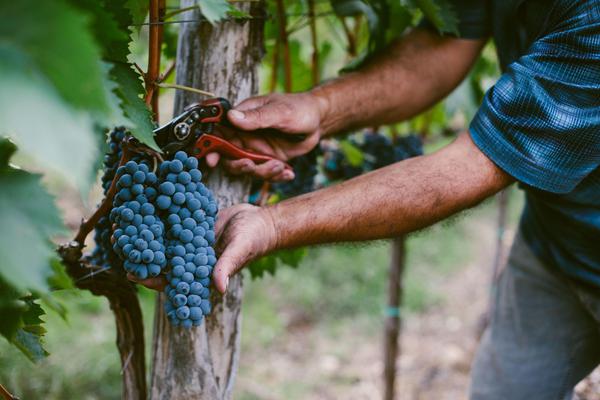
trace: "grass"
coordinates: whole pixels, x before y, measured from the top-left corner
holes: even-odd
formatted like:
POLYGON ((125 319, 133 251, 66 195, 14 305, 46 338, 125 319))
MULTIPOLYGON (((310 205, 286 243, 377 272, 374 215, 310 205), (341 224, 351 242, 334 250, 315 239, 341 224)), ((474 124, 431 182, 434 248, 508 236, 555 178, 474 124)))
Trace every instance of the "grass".
MULTIPOLYGON (((369 339, 373 334, 379 334, 383 321, 383 309, 385 302, 389 244, 383 241, 358 246, 342 245, 313 248, 298 269, 280 268, 276 275, 253 281, 246 279, 243 319, 242 353, 270 351, 274 342, 291 339, 287 332, 306 326, 311 326, 311 340, 327 339, 352 342, 369 339)), ((24 399, 120 399, 120 366, 115 343, 113 318, 106 301, 85 292, 64 292, 58 297, 69 309, 67 322, 52 312, 46 316, 48 332, 47 347, 52 355, 36 366, 30 362, 0 338, 0 382, 24 399)), ((494 223, 495 207, 490 202, 448 223, 438 225, 407 238, 408 253, 403 312, 419 313, 444 300, 443 295, 435 291, 435 283, 446 278, 471 260, 477 245, 477 224, 494 223)), ((145 290, 139 290, 146 323, 147 350, 150 355, 151 331, 155 294, 145 290)), ((306 389, 304 384, 291 382, 282 391, 286 398, 301 398, 306 389)), ((515 219, 522 200, 512 202, 511 220, 515 219)), ((240 398, 249 400, 256 397, 249 393, 239 393, 240 398)), ((346 358, 341 347, 337 350, 342 360, 346 358)), ((240 370, 240 379, 248 375, 248 371, 240 370)))

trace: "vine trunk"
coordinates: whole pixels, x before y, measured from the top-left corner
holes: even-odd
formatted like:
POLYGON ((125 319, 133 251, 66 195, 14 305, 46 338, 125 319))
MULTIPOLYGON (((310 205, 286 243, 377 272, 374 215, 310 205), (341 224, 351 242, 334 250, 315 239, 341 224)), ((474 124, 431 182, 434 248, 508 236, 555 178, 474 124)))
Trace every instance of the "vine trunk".
MULTIPOLYGON (((150 399, 195 399, 200 400, 231 399, 240 353, 242 286, 242 275, 237 275, 230 280, 227 294, 223 297, 213 289, 211 300, 213 307, 212 313, 200 327, 188 330, 171 327, 163 310, 164 294, 159 296, 156 312, 154 332, 150 399)), ((257 68, 263 53, 263 17, 250 20, 230 20, 214 25, 205 22, 182 24, 179 36, 176 70, 178 84, 206 90, 228 98, 233 104, 258 93, 258 79, 257 68)), ((209 173, 208 186, 212 189, 220 208, 241 202, 249 189, 249 181, 234 179, 218 169, 209 173)), ((187 92, 178 92, 175 101, 175 114, 179 113, 188 105, 201 100, 198 94, 187 92)), ((262 2, 243 3, 240 8, 256 16, 265 11, 262 2)), ((201 20, 199 10, 195 9, 184 13, 182 20, 201 20)), ((182 0, 181 8, 195 5, 193 0, 182 0)))

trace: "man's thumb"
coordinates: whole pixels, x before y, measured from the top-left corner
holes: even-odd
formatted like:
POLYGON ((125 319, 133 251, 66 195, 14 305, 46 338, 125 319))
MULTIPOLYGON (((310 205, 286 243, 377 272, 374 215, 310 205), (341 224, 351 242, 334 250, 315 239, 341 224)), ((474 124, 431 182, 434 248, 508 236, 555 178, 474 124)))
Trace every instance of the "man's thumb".
POLYGON ((224 294, 226 292, 229 281, 230 276, 243 266, 242 265, 238 265, 239 263, 236 258, 229 256, 225 253, 220 256, 216 265, 212 276, 214 284, 218 291, 224 294))

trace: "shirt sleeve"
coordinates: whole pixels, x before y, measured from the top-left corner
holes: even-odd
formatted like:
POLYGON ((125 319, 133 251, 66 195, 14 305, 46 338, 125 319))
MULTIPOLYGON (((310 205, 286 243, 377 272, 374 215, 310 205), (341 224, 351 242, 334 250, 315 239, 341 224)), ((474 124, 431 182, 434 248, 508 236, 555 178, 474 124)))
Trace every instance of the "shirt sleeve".
MULTIPOLYGON (((459 37, 465 39, 478 39, 485 38, 491 35, 491 18, 489 1, 485 0, 449 0, 450 11, 454 13, 457 19, 459 37)), ((428 19, 423 18, 419 24, 419 27, 437 31, 434 25, 428 19)))
MULTIPOLYGON (((569 7, 568 13, 555 15, 557 21, 553 29, 536 40, 524 55, 508 67, 495 86, 487 92, 481 107, 470 125, 471 137, 480 150, 502 169, 522 183, 551 193, 568 193, 600 165, 600 12, 590 13, 586 6, 569 7)), ((600 0, 594 0, 583 4, 599 6, 600 0)))

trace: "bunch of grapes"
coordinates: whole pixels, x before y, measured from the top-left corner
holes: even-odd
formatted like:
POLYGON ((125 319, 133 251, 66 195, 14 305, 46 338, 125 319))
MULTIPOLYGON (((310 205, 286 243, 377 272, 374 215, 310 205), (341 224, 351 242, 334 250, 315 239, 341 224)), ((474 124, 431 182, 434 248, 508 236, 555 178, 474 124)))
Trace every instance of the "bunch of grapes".
POLYGON ((166 233, 165 240, 168 273, 165 275, 169 283, 165 290, 167 297, 165 310, 171 323, 176 326, 180 325, 187 328, 199 325, 202 321, 204 316, 210 313, 211 309, 209 298, 210 277, 217 260, 213 247, 215 240, 214 225, 218 208, 212 194, 201 181, 202 175, 198 167, 198 160, 181 151, 175 154, 173 161, 165 161, 159 166, 158 181, 158 193, 156 204, 165 223, 166 233))
POLYGON ((113 207, 109 216, 110 221, 115 228, 112 234, 113 250, 123 261, 123 268, 140 279, 158 276, 166 265, 164 238, 164 224, 159 216, 153 202, 157 197, 156 185, 158 180, 156 175, 150 171, 148 165, 134 161, 129 161, 118 169, 117 192, 113 200, 113 207))
POLYGON ((350 143, 360 150, 364 158, 361 165, 353 165, 347 158, 345 154, 340 148, 331 146, 324 151, 324 155, 323 170, 330 180, 347 180, 366 172, 381 168, 404 159, 417 156, 422 154, 422 145, 420 137, 414 134, 398 137, 393 141, 383 134, 376 132, 367 132, 361 138, 356 136, 349 138, 350 143))
MULTIPOLYGON (((108 269, 112 266, 121 265, 122 262, 113 250, 111 242, 111 223, 108 217, 104 216, 99 219, 95 227, 94 234, 94 240, 97 245, 91 255, 91 260, 94 264, 108 269)), ((126 135, 126 130, 122 127, 118 127, 110 132, 108 138, 108 151, 104 158, 103 165, 104 173, 101 178, 104 195, 106 195, 115 176, 122 153, 121 144, 126 135)))
POLYGON ((363 170, 366 172, 381 168, 391 164, 395 162, 393 146, 392 142, 387 136, 377 132, 369 132, 364 135, 364 140, 360 147, 364 156, 363 170))
POLYGON ((202 175, 198 167, 198 160, 181 151, 176 153, 173 160, 161 162, 156 173, 150 169, 150 161, 139 155, 118 168, 122 153, 121 144, 127 133, 124 128, 117 128, 109 134, 109 150, 105 157, 102 184, 105 196, 116 176, 116 192, 109 215, 101 217, 95 228, 96 248, 92 254, 91 260, 98 265, 121 268, 141 279, 165 274, 167 281, 165 310, 171 323, 176 326, 190 327, 200 325, 203 319, 211 310, 209 298, 210 277, 217 260, 213 247, 215 240, 214 225, 218 208, 211 192, 201 181, 202 175))
POLYGON ((315 188, 315 178, 318 172, 317 165, 317 159, 320 149, 318 146, 306 154, 295 158, 289 161, 289 165, 294 169, 295 177, 292 181, 276 183, 272 186, 275 193, 280 194, 283 198, 287 198, 296 196, 313 191, 315 188))
POLYGON ((423 154, 423 145, 422 140, 420 136, 415 134, 409 134, 409 135, 398 137, 394 142, 394 150, 395 160, 399 161, 413 157, 419 156, 423 154))

